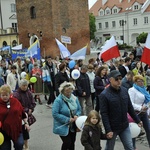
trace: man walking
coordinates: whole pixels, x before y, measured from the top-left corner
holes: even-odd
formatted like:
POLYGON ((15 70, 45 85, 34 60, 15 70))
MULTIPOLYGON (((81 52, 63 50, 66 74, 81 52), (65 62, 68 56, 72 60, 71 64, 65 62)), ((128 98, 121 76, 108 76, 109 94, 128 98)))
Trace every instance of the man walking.
POLYGON ((92 104, 91 96, 90 81, 88 75, 86 73, 88 69, 86 65, 83 65, 81 66, 80 77, 76 80, 77 94, 82 110, 82 114, 87 115, 88 115, 89 112, 93 109, 92 104), (85 105, 86 113, 84 110, 84 103, 85 105))
POLYGON ((127 113, 129 113, 129 114, 139 126, 142 126, 142 122, 139 119, 135 113, 131 102, 129 97, 127 89, 124 89, 126 88, 120 86, 122 77, 120 72, 116 70, 114 70, 110 72, 108 76, 110 81, 110 86, 103 91, 100 95, 100 110, 102 118, 103 123, 104 125, 108 140, 107 141, 105 150, 114 150, 115 142, 117 136, 118 134, 123 144, 125 150, 131 150, 135 149, 133 147, 132 140, 127 117, 127 113))

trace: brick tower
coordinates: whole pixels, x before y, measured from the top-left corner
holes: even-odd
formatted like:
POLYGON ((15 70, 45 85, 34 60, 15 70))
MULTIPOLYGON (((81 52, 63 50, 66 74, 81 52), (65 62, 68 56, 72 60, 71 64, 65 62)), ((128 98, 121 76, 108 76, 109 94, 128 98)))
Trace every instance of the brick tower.
MULTIPOLYGON (((16 0, 18 25, 20 43, 22 43, 24 47, 29 47, 29 46, 31 42, 32 44, 37 37, 40 41, 41 53, 42 56, 49 56, 55 57, 55 56, 60 54, 58 47, 56 43, 55 38, 56 38, 61 41, 61 35, 70 37, 71 39, 71 44, 68 44, 67 47, 70 51, 72 53, 79 49, 83 47, 88 43, 88 45, 90 41, 89 22, 88 0, 16 0)), ((89 48, 88 46, 87 54, 89 54, 89 48)))

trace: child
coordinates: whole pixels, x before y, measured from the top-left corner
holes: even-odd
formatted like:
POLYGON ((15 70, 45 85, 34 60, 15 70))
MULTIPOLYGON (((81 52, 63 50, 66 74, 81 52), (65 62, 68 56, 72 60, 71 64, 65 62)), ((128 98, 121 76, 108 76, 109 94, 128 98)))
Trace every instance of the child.
POLYGON ((100 150, 102 149, 100 143, 100 139, 107 139, 106 136, 106 134, 103 134, 102 131, 101 127, 99 123, 100 123, 100 117, 97 111, 93 110, 89 112, 89 114, 85 122, 85 123, 81 137, 81 142, 85 149, 86 150, 100 150))

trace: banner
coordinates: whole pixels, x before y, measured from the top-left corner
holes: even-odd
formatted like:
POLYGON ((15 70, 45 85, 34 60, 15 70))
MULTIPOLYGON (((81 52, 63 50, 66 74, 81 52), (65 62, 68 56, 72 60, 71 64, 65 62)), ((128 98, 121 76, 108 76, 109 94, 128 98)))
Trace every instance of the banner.
MULTIPOLYGON (((25 48, 21 50, 12 50, 12 60, 16 59, 18 57, 25 58, 25 54, 26 54, 28 50, 29 49, 25 48)), ((33 55, 33 58, 37 58, 39 61, 41 59, 40 48, 37 49, 37 54, 33 55)))

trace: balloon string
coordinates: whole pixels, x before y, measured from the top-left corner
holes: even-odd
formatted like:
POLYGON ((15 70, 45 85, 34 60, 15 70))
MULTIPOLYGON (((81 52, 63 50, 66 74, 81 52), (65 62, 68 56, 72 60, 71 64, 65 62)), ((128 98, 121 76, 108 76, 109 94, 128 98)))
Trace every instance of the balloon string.
POLYGON ((62 127, 70 123, 66 123, 56 128, 57 129, 62 127))

